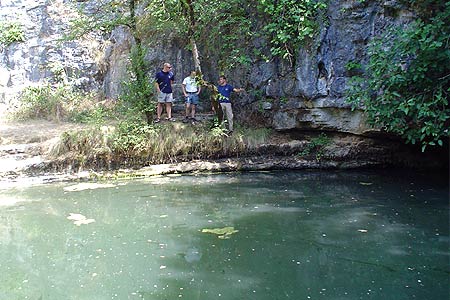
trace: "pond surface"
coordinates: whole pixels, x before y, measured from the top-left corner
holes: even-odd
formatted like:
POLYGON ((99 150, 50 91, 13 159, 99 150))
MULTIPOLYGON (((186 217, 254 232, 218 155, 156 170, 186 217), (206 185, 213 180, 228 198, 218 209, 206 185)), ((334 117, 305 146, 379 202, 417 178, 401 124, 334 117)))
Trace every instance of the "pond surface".
POLYGON ((298 299, 449 299, 449 206, 448 179, 435 179, 417 174, 382 172, 312 172, 305 171, 153 177, 149 179, 82 184, 55 184, 0 190, 0 299, 73 300, 114 299, 253 299, 257 300, 298 299))

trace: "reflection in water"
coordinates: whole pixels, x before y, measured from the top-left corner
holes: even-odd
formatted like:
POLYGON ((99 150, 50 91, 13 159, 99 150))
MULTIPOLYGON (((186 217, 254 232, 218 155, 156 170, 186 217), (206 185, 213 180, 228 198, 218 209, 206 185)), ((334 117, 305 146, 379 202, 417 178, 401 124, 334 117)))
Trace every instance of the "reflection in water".
POLYGON ((29 188, 2 190, 0 198, 0 299, 268 299, 448 299, 449 250, 448 197, 448 182, 426 181, 418 174, 411 178, 404 174, 387 174, 323 172, 262 172, 258 173, 165 177, 94 185, 55 184, 29 188), (232 234, 217 233, 227 228, 233 228, 232 234))

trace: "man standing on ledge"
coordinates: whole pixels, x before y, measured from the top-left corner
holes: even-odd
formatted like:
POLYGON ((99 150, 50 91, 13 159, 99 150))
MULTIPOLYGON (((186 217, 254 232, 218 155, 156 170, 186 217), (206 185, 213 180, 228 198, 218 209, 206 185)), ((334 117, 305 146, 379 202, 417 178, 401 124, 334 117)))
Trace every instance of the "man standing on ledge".
POLYGON ((167 116, 166 120, 175 121, 172 117, 172 107, 173 97, 172 84, 175 79, 174 75, 172 71, 172 66, 168 63, 164 63, 162 70, 155 74, 155 85, 157 93, 157 118, 154 123, 160 122, 161 116, 163 109, 163 103, 165 105, 167 116))
POLYGON ((191 71, 190 75, 183 80, 182 85, 182 90, 186 100, 185 118, 184 122, 189 122, 189 115, 191 115, 191 120, 196 122, 195 116, 196 110, 196 106, 199 101, 199 95, 201 91, 201 88, 196 79, 196 71, 191 71))
POLYGON ((218 101, 220 104, 221 108, 225 115, 228 123, 228 134, 232 134, 233 132, 233 115, 231 102, 230 100, 231 92, 241 92, 245 90, 241 88, 235 88, 229 84, 228 84, 225 76, 220 76, 218 82, 218 101))

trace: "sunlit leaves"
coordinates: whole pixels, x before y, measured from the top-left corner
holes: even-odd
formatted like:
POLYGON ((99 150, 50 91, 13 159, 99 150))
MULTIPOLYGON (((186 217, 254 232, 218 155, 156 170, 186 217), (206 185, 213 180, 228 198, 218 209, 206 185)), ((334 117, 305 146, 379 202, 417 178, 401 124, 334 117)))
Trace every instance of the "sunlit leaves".
POLYGON ((102 1, 98 1, 93 5, 88 6, 84 3, 78 7, 78 17, 70 20, 68 33, 63 37, 67 40, 71 40, 79 38, 93 31, 110 32, 116 27, 122 25, 131 27, 134 21, 133 14, 130 9, 130 3, 138 2, 138 0, 134 1, 126 1, 126 2, 115 0, 106 0, 102 1))
POLYGON ((318 23, 317 19, 321 11, 327 7, 326 3, 322 1, 299 0, 281 0, 277 1, 263 0, 259 0, 259 8, 267 17, 264 28, 263 28, 269 37, 271 45, 271 51, 272 55, 281 57, 288 60, 293 63, 298 49, 304 42, 313 38, 318 28, 318 23))
POLYGON ((0 44, 6 45, 7 46, 15 42, 21 42, 25 41, 25 36, 24 32, 23 27, 22 25, 16 22, 10 22, 0 21, 0 44))

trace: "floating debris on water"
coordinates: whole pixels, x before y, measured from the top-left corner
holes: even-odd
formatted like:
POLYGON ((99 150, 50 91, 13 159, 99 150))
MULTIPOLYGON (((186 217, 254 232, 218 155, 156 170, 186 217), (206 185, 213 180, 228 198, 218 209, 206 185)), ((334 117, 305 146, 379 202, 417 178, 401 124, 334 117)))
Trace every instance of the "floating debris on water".
POLYGON ((78 184, 70 186, 64 188, 64 191, 69 192, 81 191, 86 190, 92 190, 102 188, 108 188, 115 187, 115 185, 113 184, 108 184, 90 183, 82 183, 78 184))
POLYGON ((219 239, 226 239, 230 238, 230 234, 231 235, 238 232, 240 230, 235 230, 234 227, 226 227, 222 228, 208 229, 209 228, 202 229, 202 233, 210 233, 215 234, 217 235, 219 239))
POLYGON ((75 222, 73 223, 78 226, 85 225, 95 222, 95 219, 88 219, 83 215, 75 213, 70 213, 70 215, 66 218, 75 222))

